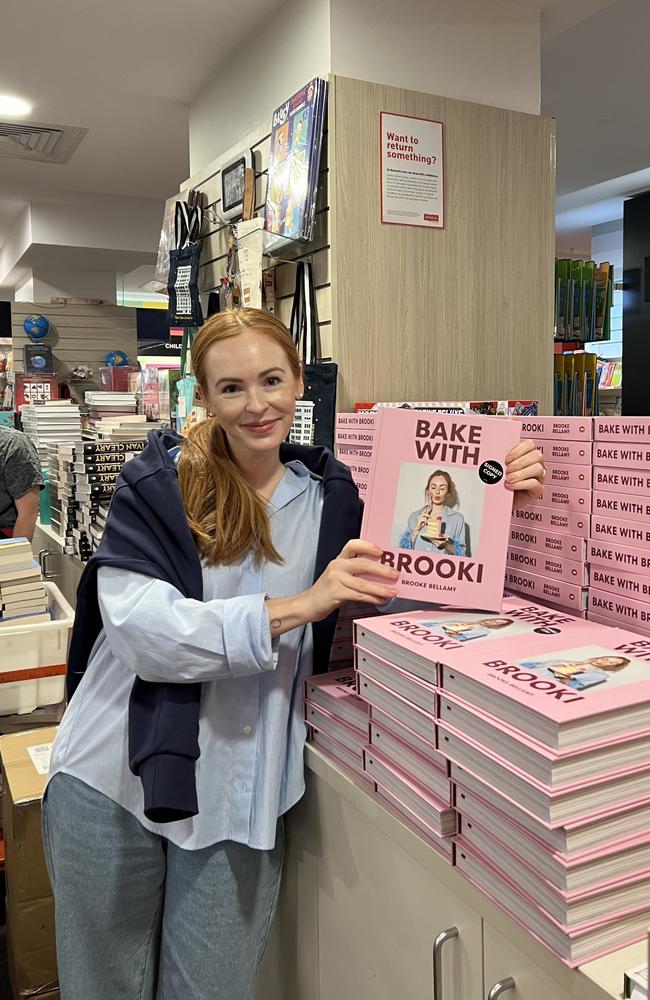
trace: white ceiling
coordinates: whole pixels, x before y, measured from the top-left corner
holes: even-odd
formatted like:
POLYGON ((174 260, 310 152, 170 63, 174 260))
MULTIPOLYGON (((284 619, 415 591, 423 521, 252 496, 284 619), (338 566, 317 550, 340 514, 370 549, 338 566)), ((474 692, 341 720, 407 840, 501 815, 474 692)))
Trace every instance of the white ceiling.
POLYGON ((34 103, 30 122, 87 127, 89 131, 67 166, 60 166, 0 157, 0 247, 23 205, 30 200, 64 201, 67 192, 87 192, 163 199, 173 193, 188 174, 188 103, 215 72, 220 60, 282 0, 238 0, 236 7, 224 0, 53 0, 3 0, 0 21, 0 93, 16 94, 34 103))
MULTIPOLYGON (((90 130, 67 166, 50 165, 0 157, 0 247, 27 201, 64 201, 71 191, 165 199, 188 175, 188 104, 214 74, 220 61, 283 2, 279 0, 185 0, 49 0, 3 0, 0 21, 0 93, 14 93, 33 102, 32 122, 82 126, 90 130)), ((566 215, 567 225, 585 226, 593 204, 595 221, 604 221, 602 213, 618 212, 625 192, 618 181, 613 195, 606 182, 643 171, 650 168, 650 58, 650 0, 510 0, 518 5, 542 11, 542 111, 557 118, 557 180, 562 214, 580 210, 579 216, 566 215)))

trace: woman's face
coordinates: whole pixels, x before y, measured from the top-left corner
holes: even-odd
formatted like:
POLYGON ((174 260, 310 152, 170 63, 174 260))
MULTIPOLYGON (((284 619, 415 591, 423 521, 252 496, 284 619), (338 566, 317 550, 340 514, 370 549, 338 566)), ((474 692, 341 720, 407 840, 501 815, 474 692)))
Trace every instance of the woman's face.
POLYGON ((444 506, 445 500, 449 491, 447 483, 443 476, 434 476, 431 480, 428 487, 428 496, 431 502, 435 506, 444 506))
POLYGON ((599 667, 605 669, 619 668, 624 665, 620 657, 604 655, 606 656, 595 657, 591 660, 591 664, 595 667, 599 667))
POLYGON ((216 417, 226 435, 234 457, 245 459, 279 450, 280 445, 288 435, 294 416, 296 399, 303 393, 302 380, 296 379, 290 367, 288 358, 283 348, 268 336, 245 329, 239 334, 213 345, 206 357, 206 385, 202 389, 202 396, 208 411, 216 417))

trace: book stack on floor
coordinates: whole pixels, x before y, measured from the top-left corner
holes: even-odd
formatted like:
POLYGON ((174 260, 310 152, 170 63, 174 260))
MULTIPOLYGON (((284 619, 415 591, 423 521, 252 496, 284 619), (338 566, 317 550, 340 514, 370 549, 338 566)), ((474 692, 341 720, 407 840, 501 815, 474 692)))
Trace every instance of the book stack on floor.
MULTIPOLYGON (((419 781, 427 795, 439 787, 408 763, 403 745, 408 730, 411 755, 416 748, 415 739, 433 731, 438 758, 447 765, 460 825, 453 856, 459 871, 571 967, 643 938, 650 919, 650 656, 647 641, 625 630, 601 626, 534 603, 507 597, 500 615, 443 611, 388 616, 356 623, 358 688, 370 704, 371 739, 365 762, 380 791, 383 781, 394 795, 407 774, 412 792, 419 781), (435 720, 418 734, 423 703, 417 704, 413 685, 425 683, 434 694, 435 720), (387 730, 394 738, 399 724, 400 745, 382 743, 387 730), (374 726, 379 729, 379 740, 373 743, 374 726)), ((421 818, 416 795, 400 802, 421 818)))
POLYGON ((68 400, 57 400, 43 403, 23 406, 21 415, 23 428, 34 444, 38 452, 42 467, 48 467, 48 444, 54 444, 64 441, 73 441, 81 438, 81 420, 79 406, 68 400))
POLYGON ((590 577, 588 604, 588 618, 608 624, 615 624, 650 637, 650 417, 614 417, 594 419, 593 501, 589 547, 590 577))
POLYGON ((114 441, 85 441, 60 445, 58 449, 58 489, 61 506, 61 531, 67 551, 71 549, 82 561, 86 561, 97 547, 101 538, 113 490, 125 461, 143 449, 146 443, 143 439, 114 441))
POLYGON ((532 438, 543 453, 546 465, 544 491, 541 499, 513 512, 505 579, 507 591, 529 595, 532 599, 583 617, 586 612, 588 575, 587 540, 589 534, 592 498, 591 475, 593 419, 578 417, 521 418, 522 438, 532 438))
POLYGON ((331 670, 327 673, 309 678, 305 683, 305 720, 308 726, 308 740, 337 765, 353 777, 355 781, 361 781, 367 787, 370 780, 364 770, 363 761, 363 750, 368 742, 369 724, 369 705, 357 695, 354 671, 351 667, 342 667, 339 671, 331 670))
POLYGON ((362 411, 358 413, 337 413, 336 434, 336 451, 338 459, 348 466, 362 498, 366 497, 370 475, 370 466, 373 448, 375 419, 374 413, 362 411))
POLYGON ((412 616, 386 615, 355 622, 355 667, 358 694, 370 705, 370 738, 364 752, 364 766, 384 804, 451 862, 453 848, 452 837, 456 830, 456 815, 452 805, 452 792, 446 759, 436 749, 436 716, 437 664, 435 659, 414 653, 409 631, 403 632, 401 622, 412 622, 412 616))
POLYGON ((51 620, 47 597, 39 564, 34 560, 30 544, 24 537, 11 539, 0 539, 0 632, 4 626, 31 624, 51 620))

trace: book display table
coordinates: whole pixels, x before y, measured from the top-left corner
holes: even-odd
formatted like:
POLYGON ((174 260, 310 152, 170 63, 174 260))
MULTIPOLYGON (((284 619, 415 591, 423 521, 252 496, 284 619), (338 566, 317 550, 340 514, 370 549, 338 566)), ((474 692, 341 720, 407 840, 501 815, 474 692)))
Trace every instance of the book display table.
POLYGON ((624 970, 646 961, 647 944, 643 941, 571 971, 456 871, 444 858, 390 813, 379 800, 329 762, 313 747, 307 746, 307 793, 288 819, 284 886, 267 951, 260 969, 256 1000, 429 1000, 483 1000, 490 995, 515 1000, 607 1000, 622 997, 624 970), (492 993, 494 985, 514 979, 515 987, 492 993), (437 981, 434 987, 434 943, 437 939, 437 981), (440 940, 443 931, 452 932, 440 940))

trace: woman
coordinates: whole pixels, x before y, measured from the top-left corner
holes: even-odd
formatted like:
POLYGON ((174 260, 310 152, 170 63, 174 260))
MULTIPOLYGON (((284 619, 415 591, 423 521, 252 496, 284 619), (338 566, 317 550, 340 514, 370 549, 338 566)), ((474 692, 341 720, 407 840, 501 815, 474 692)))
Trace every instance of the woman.
POLYGON ((607 682, 611 673, 616 673, 628 666, 630 662, 629 658, 616 655, 600 655, 581 661, 564 661, 558 660, 536 661, 522 661, 522 666, 529 670, 538 672, 545 678, 562 683, 576 690, 583 690, 596 685, 607 682))
POLYGON ((465 523, 463 515, 455 509, 459 502, 455 485, 449 473, 441 470, 436 470, 428 478, 424 493, 425 505, 409 515, 406 529, 399 540, 399 548, 431 551, 436 549, 445 552, 449 555, 462 556, 466 554, 465 523))
MULTIPOLYGON (((395 573, 378 562, 382 550, 356 538, 362 509, 349 472, 326 449, 284 445, 303 386, 298 355, 283 324, 265 312, 247 309, 213 316, 202 329, 192 349, 194 369, 209 418, 192 430, 185 444, 177 435, 154 432, 145 451, 127 464, 114 495, 104 537, 81 580, 69 668, 69 689, 75 691, 58 733, 43 811, 44 836, 56 903, 57 943, 62 1000, 250 1000, 278 895, 283 853, 283 816, 304 794, 302 680, 313 671, 326 669, 338 607, 349 600, 381 605, 394 595, 395 573)), ((522 443, 511 455, 512 489, 538 491, 542 466, 531 443, 522 443)))

